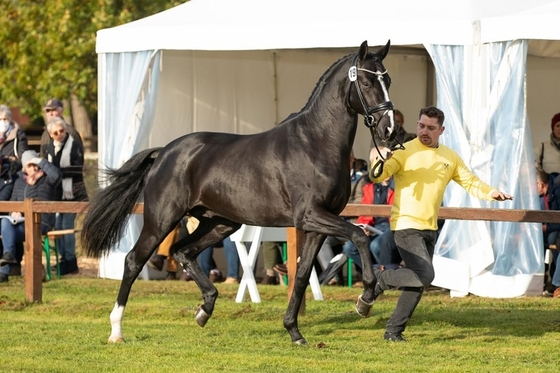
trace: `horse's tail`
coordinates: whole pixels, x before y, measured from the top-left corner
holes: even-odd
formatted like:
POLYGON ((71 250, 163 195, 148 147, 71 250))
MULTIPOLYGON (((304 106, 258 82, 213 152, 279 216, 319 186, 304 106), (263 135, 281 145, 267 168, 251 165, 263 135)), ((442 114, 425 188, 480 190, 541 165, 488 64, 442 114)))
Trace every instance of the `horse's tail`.
POLYGON ((91 257, 98 257, 107 252, 119 241, 123 234, 125 224, 133 207, 145 185, 145 178, 154 162, 158 151, 162 148, 153 148, 141 152, 135 155, 118 169, 108 169, 104 171, 106 180, 110 185, 104 189, 100 189, 96 196, 94 197, 84 218, 82 227, 81 238, 82 245, 86 250, 87 255, 91 257))

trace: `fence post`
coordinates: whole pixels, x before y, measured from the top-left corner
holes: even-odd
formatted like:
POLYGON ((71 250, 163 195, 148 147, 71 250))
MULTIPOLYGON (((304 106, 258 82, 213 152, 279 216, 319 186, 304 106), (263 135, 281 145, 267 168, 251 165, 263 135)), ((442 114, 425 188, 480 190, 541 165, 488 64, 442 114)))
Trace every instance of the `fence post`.
MULTIPOLYGON (((288 301, 291 297, 296 279, 296 275, 298 264, 298 259, 300 255, 301 248, 302 236, 303 232, 293 227, 287 227, 287 246, 288 252, 287 256, 288 282, 288 301)), ((305 311, 306 306, 305 299, 305 295, 304 295, 299 311, 302 315, 305 311)))
POLYGON ((42 254, 41 231, 41 214, 33 212, 33 199, 26 199, 24 200, 25 232, 25 273, 26 295, 27 301, 32 303, 37 302, 42 302, 42 254))

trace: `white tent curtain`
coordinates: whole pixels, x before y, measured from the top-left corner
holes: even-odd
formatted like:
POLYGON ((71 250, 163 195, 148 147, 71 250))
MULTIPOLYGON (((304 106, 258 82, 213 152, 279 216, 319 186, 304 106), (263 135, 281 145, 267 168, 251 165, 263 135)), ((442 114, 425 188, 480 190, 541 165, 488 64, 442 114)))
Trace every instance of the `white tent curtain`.
MULTIPOLYGON (((100 167, 118 168, 134 154, 147 147, 149 136, 153 122, 158 89, 161 51, 151 51, 132 52, 122 53, 108 53, 99 55, 99 80, 104 82, 105 91, 99 91, 99 119, 101 123, 116 123, 112 126, 100 126, 98 135, 100 144, 99 161, 100 167)), ((100 267, 104 270, 99 272, 101 277, 122 278, 124 267, 124 258, 138 238, 142 224, 142 219, 140 215, 132 215, 125 229, 123 237, 114 249, 105 257, 101 259, 100 267), (104 264, 111 262, 110 267, 104 264)), ((147 273, 143 270, 141 277, 147 277, 147 273)), ((103 184, 103 178, 101 174, 100 179, 103 184)))
MULTIPOLYGON (((525 78, 527 47, 527 41, 518 40, 509 42, 492 43, 476 46, 460 46, 426 45, 427 49, 433 60, 436 70, 438 98, 438 105, 446 115, 445 124, 446 129, 441 137, 442 143, 456 150, 475 174, 487 183, 516 196, 514 200, 500 203, 479 200, 471 196, 455 183, 450 184, 444 198, 445 206, 456 207, 460 206, 511 209, 539 209, 536 186, 530 131, 526 111, 525 78)), ((436 258, 434 263, 441 263, 436 267, 438 285, 454 290, 456 295, 472 294, 498 297, 517 296, 542 292, 542 273, 544 268, 542 250, 541 224, 450 220, 445 223, 436 247, 436 257, 448 259, 442 262, 436 258), (463 273, 468 279, 460 279, 457 273, 463 273), (458 271, 449 269, 458 265, 458 271)))

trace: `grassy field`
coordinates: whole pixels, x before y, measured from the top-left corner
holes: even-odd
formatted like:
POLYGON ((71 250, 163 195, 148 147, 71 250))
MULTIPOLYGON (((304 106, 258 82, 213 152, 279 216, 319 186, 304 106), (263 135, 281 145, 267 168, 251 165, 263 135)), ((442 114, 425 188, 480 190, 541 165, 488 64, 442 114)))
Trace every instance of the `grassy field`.
POLYGON ((287 305, 286 287, 258 285, 263 303, 234 303, 237 285, 216 284, 220 294, 214 314, 204 329, 194 321, 194 311, 202 299, 194 283, 162 281, 137 281, 132 290, 124 321, 124 343, 107 344, 110 329, 108 317, 114 303, 119 281, 85 278, 65 278, 44 283, 43 304, 25 304, 23 278, 12 278, 9 284, 0 285, 0 312, 2 331, 0 342, 0 371, 7 372, 375 372, 549 372, 558 370, 560 331, 559 301, 549 298, 487 299, 477 297, 451 298, 447 292, 426 292, 406 332, 407 343, 390 343, 382 339, 385 323, 396 303, 398 291, 388 292, 375 304, 371 318, 362 319, 353 312, 353 304, 362 289, 335 287, 323 287, 325 302, 314 301, 308 291, 306 313, 299 318, 300 329, 309 342, 308 347, 294 346, 282 325, 282 319, 287 305))

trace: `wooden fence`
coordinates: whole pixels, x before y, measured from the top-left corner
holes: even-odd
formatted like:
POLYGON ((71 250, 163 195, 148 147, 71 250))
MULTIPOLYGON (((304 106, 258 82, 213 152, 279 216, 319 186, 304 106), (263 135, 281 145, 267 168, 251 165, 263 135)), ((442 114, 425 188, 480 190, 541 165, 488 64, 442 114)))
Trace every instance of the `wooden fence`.
MULTIPOLYGON (((86 202, 55 202, 35 201, 28 199, 23 202, 0 202, 0 214, 16 211, 24 212, 25 218, 25 259, 26 269, 25 273, 26 293, 27 302, 42 302, 42 238, 40 226, 40 214, 57 212, 66 213, 80 213, 85 211, 90 204, 86 202)), ((560 223, 560 211, 499 209, 473 208, 441 207, 439 217, 443 219, 496 221, 548 223, 560 223)), ((301 233, 294 228, 288 228, 287 236, 288 250, 288 276, 289 280, 288 297, 292 292, 297 266, 297 258, 299 253, 301 233)), ((354 217, 362 215, 371 216, 390 216, 391 205, 372 205, 348 204, 340 215, 344 217, 354 217)), ((138 203, 130 213, 143 214, 143 203, 138 203)))

